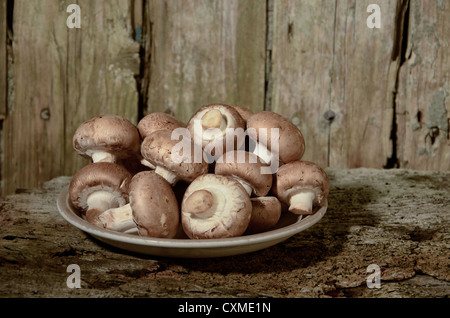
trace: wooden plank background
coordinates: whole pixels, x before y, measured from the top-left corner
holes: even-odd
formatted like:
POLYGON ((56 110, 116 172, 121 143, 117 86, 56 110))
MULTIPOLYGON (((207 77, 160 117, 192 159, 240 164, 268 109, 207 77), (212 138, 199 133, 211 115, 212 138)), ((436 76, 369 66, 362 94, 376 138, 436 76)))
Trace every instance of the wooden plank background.
POLYGON ((450 96, 450 3, 446 1, 408 0, 359 1, 305 0, 280 1, 266 0, 216 0, 206 1, 156 0, 76 1, 81 9, 81 29, 68 29, 66 7, 74 1, 52 1, 0 0, 0 110, 2 145, 2 195, 12 193, 18 189, 39 186, 45 181, 60 175, 71 175, 87 162, 74 153, 71 142, 72 133, 81 122, 96 115, 111 113, 121 115, 136 123, 145 114, 155 111, 170 112, 186 122, 197 108, 208 103, 225 103, 246 106, 254 111, 273 110, 288 118, 302 130, 307 143, 305 159, 314 161, 324 167, 351 168, 360 167, 450 170, 450 140, 449 136, 450 96), (379 2, 382 28, 372 30, 366 26, 368 4, 379 2), (7 22, 9 12, 13 13, 11 27, 7 22))

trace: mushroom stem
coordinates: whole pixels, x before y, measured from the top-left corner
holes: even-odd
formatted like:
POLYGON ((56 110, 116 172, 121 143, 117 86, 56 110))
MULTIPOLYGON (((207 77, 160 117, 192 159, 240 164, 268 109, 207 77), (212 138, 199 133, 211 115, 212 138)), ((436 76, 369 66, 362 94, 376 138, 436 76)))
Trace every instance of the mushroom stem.
POLYGON ((295 214, 312 214, 313 203, 315 196, 315 195, 314 191, 310 190, 302 190, 292 195, 289 202, 290 202, 289 211, 295 214))
POLYGON ((104 211, 113 207, 117 207, 118 205, 117 196, 113 193, 108 191, 102 190, 97 190, 99 191, 95 191, 88 195, 86 202, 89 210, 96 209, 102 211, 104 211))
POLYGON ((150 162, 144 158, 141 158, 140 161, 141 164, 152 169, 156 169, 156 167, 150 162))
POLYGON ((269 164, 273 158, 273 155, 271 151, 263 144, 259 142, 254 142, 254 148, 252 152, 253 153, 259 157, 264 163, 269 164))
POLYGON ((94 151, 96 152, 92 152, 91 158, 94 163, 99 162, 110 162, 115 163, 116 161, 116 157, 112 154, 108 152, 102 151, 94 151))
POLYGON ((220 111, 216 109, 211 109, 204 114, 201 119, 203 129, 215 128, 219 128, 222 132, 226 128, 227 124, 226 120, 220 111))
POLYGON ((161 166, 157 166, 154 172, 161 176, 165 179, 173 186, 179 181, 179 177, 177 175, 161 166))
POLYGON ((96 225, 112 230, 120 232, 133 233, 137 233, 137 227, 134 221, 131 207, 129 203, 120 207, 110 209, 105 211, 96 217, 96 225))
POLYGON ((206 190, 198 190, 194 192, 187 198, 187 199, 185 203, 186 208, 186 212, 194 214, 202 213, 206 212, 211 209, 214 203, 214 198, 211 192, 210 192, 206 190))

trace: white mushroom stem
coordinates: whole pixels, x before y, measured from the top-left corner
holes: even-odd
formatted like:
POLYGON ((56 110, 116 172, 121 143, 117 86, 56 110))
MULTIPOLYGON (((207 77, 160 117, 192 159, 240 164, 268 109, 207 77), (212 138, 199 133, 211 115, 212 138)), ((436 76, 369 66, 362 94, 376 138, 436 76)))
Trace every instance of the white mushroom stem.
POLYGON ((311 189, 305 189, 300 191, 296 192, 290 196, 290 200, 289 201, 290 205, 289 207, 289 211, 295 214, 312 214, 313 206, 313 202, 316 195, 316 193, 311 189))
POLYGON ((165 179, 173 186, 179 181, 179 177, 175 174, 172 172, 161 166, 157 166, 155 170, 155 173, 159 174, 161 176, 165 179))
POLYGON ((137 233, 137 227, 134 221, 131 207, 129 203, 118 208, 112 208, 101 213, 97 218, 102 227, 115 231, 129 233, 137 233))
POLYGON ((111 208, 112 207, 117 207, 118 205, 118 200, 117 195, 109 191, 102 190, 98 190, 93 192, 87 196, 86 201, 88 209, 95 209, 99 210, 104 211, 111 208))
POLYGON ((268 164, 272 161, 273 155, 271 151, 263 144, 262 143, 254 142, 254 148, 252 152, 253 153, 259 157, 264 163, 268 164))
POLYGON ((205 129, 213 128, 217 128, 223 131, 225 130, 227 126, 227 122, 225 118, 219 110, 215 109, 210 109, 212 110, 209 110, 203 115, 201 119, 202 127, 205 129))
POLYGON ((91 155, 92 160, 94 163, 99 162, 110 162, 115 163, 116 161, 116 157, 112 154, 108 152, 102 151, 93 151, 91 155))
POLYGON ((156 167, 150 162, 144 158, 141 158, 140 161, 141 164, 148 167, 152 169, 156 169, 156 167))

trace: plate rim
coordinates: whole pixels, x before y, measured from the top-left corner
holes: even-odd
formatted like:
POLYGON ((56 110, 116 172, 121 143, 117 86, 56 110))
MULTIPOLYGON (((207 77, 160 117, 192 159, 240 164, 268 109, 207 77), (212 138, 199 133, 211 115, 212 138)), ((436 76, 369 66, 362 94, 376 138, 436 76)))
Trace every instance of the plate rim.
POLYGON ((326 199, 324 203, 314 214, 302 217, 302 219, 284 227, 260 233, 228 238, 206 239, 191 239, 187 238, 183 239, 157 238, 139 236, 134 234, 123 233, 101 228, 94 225, 81 218, 71 209, 66 211, 69 206, 69 184, 62 189, 57 198, 57 206, 59 213, 68 223, 82 231, 99 238, 130 244, 150 247, 187 249, 192 248, 220 248, 258 244, 279 240, 286 239, 316 224, 326 214, 328 203, 326 199))

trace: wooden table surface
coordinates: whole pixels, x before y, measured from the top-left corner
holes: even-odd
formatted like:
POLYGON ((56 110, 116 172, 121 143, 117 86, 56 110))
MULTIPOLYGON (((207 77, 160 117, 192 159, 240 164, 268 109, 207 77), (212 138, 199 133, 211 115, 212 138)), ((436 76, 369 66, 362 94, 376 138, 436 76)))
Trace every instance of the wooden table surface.
POLYGON ((354 169, 350 170, 327 169, 331 182, 328 211, 320 222, 310 228, 275 246, 248 254, 214 259, 178 259, 155 257, 135 254, 113 248, 98 241, 66 222, 59 214, 56 203, 60 190, 70 182, 70 177, 60 177, 47 182, 42 189, 19 190, 16 194, 2 198, 0 202, 0 297, 252 297, 407 297, 448 297, 450 293, 450 172, 426 172, 403 170, 354 169), (67 281, 73 271, 67 271, 70 264, 79 265, 81 282, 80 288, 69 288, 67 281), (379 267, 381 279, 379 288, 374 287, 376 273, 368 270, 379 267))

